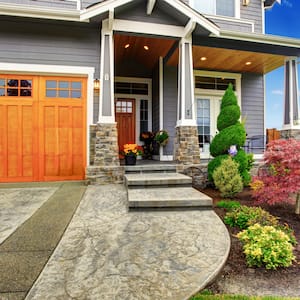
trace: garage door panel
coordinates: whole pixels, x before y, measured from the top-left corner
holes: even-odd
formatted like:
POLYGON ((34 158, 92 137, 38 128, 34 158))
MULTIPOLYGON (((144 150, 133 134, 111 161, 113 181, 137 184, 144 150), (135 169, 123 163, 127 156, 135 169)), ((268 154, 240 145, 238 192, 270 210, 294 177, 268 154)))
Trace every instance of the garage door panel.
MULTIPOLYGON (((4 96, 0 96, 0 158, 3 163, 0 166, 0 181, 32 181, 78 179, 83 179, 85 175, 86 153, 86 102, 86 79, 77 78, 31 76, 27 81, 29 85, 21 88, 21 76, 13 76, 15 80, 19 80, 19 88, 13 87, 15 93, 13 97, 10 96, 8 87, 4 88, 4 96), (76 94, 80 98, 76 99, 68 98, 76 94), (65 89, 68 87, 68 92, 61 93, 60 89, 65 89), (46 88, 46 80, 50 82, 46 88)), ((3 79, 7 87, 10 79, 3 79)), ((0 79, 6 76, 0 74, 0 79)))

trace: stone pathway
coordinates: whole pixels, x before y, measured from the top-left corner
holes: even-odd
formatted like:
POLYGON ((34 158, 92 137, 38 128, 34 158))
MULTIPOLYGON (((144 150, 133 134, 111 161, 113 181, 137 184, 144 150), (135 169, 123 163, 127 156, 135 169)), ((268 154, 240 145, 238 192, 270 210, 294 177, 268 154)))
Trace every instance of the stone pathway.
POLYGON ((41 274, 26 298, 27 300, 38 299, 99 299, 103 300, 148 299, 167 299, 178 300, 187 299, 210 281, 218 272, 225 262, 229 252, 230 240, 226 227, 212 210, 135 211, 128 213, 126 188, 122 185, 107 185, 105 186, 89 186, 72 220, 61 241, 41 274))
POLYGON ((57 187, 33 187, 31 188, 6 188, 0 189, 0 244, 12 233, 25 221, 30 217, 31 217, 36 210, 41 207, 44 202, 49 199, 52 194, 57 190, 57 187))

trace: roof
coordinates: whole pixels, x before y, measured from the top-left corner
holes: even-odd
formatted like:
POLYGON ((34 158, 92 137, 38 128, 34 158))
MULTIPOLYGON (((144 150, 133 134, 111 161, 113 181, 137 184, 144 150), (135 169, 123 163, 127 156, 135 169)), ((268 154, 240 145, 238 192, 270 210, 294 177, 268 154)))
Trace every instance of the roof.
POLYGON ((266 9, 271 8, 277 1, 277 3, 281 4, 281 0, 264 0, 264 6, 266 9))

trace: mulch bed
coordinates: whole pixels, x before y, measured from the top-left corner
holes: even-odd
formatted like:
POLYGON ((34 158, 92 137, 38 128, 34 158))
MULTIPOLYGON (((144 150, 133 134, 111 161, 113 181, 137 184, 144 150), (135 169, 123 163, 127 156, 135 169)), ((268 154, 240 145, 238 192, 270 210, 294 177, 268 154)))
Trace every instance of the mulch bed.
MULTIPOLYGON (((291 278, 300 278, 300 215, 295 215, 295 208, 293 205, 285 204, 280 205, 271 206, 265 205, 259 205, 273 215, 280 218, 279 219, 282 224, 287 223, 294 231, 298 244, 296 245, 294 253, 297 259, 291 267, 287 268, 279 268, 276 270, 267 270, 264 268, 251 268, 247 267, 242 249, 242 244, 235 236, 239 231, 239 229, 227 227, 231 237, 231 250, 226 264, 216 281, 207 288, 216 294, 224 292, 220 288, 220 284, 217 283, 220 278, 224 280, 241 276, 253 275, 255 272, 255 278, 259 279, 260 278, 264 280, 270 280, 275 287, 277 283, 282 285, 285 280, 288 285, 291 278)), ((220 216, 221 220, 227 212, 223 209, 218 208, 214 206, 221 198, 218 191, 212 188, 207 188, 201 191, 213 198, 214 208, 215 212, 220 216)), ((243 205, 254 206, 256 205, 251 196, 251 191, 249 188, 245 188, 242 192, 237 195, 235 200, 239 201, 243 205)))

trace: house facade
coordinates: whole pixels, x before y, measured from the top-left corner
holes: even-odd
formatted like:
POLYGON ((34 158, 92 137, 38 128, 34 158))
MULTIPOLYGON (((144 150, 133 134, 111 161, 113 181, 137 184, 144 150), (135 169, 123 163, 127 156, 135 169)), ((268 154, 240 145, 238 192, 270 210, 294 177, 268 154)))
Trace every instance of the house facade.
MULTIPOLYGON (((265 134, 264 74, 285 65, 290 75, 287 79, 288 95, 287 107, 293 103, 293 83, 296 79, 296 61, 300 54, 300 40, 264 35, 264 11, 277 1, 257 0, 184 0, 81 0, 14 0, 10 1, 0 0, 0 157, 3 163, 0 167, 0 178, 1 182, 88 179, 100 182, 119 182, 124 174, 119 159, 119 147, 128 142, 141 144, 140 133, 148 131, 168 130, 170 142, 158 150, 157 159, 167 161, 174 160, 183 166, 198 166, 202 157, 207 159, 209 143, 216 132, 216 119, 219 112, 220 100, 229 83, 233 84, 242 112, 248 136, 265 134)), ((285 113, 286 129, 292 129, 293 121, 297 116, 289 114, 285 113)))

